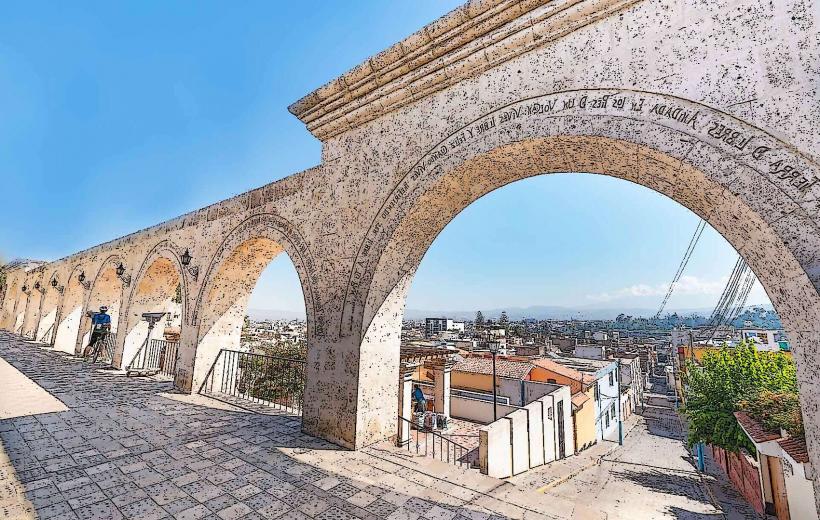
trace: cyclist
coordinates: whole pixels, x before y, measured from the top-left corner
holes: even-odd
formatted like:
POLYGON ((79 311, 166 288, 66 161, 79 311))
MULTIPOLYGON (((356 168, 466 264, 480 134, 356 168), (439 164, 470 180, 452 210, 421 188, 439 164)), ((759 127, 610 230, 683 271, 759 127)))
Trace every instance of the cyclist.
POLYGON ((99 308, 99 312, 93 313, 91 317, 92 323, 92 332, 89 344, 88 349, 94 353, 94 357, 93 362, 95 362, 100 352, 100 349, 102 342, 110 332, 111 322, 111 317, 107 313, 108 307, 103 305, 99 308))

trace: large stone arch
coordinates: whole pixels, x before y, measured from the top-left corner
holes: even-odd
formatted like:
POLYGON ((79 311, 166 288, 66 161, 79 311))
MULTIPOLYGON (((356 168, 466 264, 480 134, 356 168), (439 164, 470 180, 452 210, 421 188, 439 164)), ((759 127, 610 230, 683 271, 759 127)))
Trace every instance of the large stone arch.
MULTIPOLYGON (((120 313, 116 346, 112 362, 114 366, 122 368, 127 366, 139 350, 148 332, 148 325, 140 316, 145 312, 165 312, 172 316, 178 315, 178 325, 183 327, 187 310, 188 285, 181 259, 182 251, 172 240, 163 240, 157 244, 147 253, 136 272, 133 276, 125 303, 120 313), (177 286, 180 286, 181 304, 174 304, 177 286)), ((162 339, 164 328, 162 321, 153 331, 151 339, 162 339)))
POLYGON ((61 286, 61 299, 56 316, 56 331, 54 341, 54 348, 67 353, 76 354, 77 337, 80 326, 82 310, 89 281, 86 279, 81 282, 79 278, 80 274, 87 276, 83 264, 77 264, 68 269, 68 274, 61 286))
MULTIPOLYGON (((391 431, 395 417, 395 400, 383 400, 383 392, 396 387, 399 335, 406 291, 420 260, 440 231, 462 210, 483 195, 506 184, 537 174, 568 171, 605 174, 641 184, 674 199, 705 219, 735 247, 758 276, 782 318, 795 347, 804 415, 811 416, 819 403, 815 375, 818 365, 816 339, 820 337, 820 233, 817 216, 820 187, 817 165, 784 142, 728 114, 694 102, 650 92, 593 89, 561 92, 525 99, 502 106, 451 132, 404 171, 374 218, 356 254, 347 289, 340 336, 350 335, 360 344, 360 358, 374 361, 385 370, 385 376, 369 374, 367 384, 360 388, 359 406, 367 406, 367 422, 359 427, 369 431, 391 431), (377 424, 381 416, 387 425, 377 424)), ((809 427, 809 445, 814 453, 820 453, 817 426, 809 427)))
POLYGON ((91 321, 88 315, 89 311, 97 311, 102 304, 108 307, 108 313, 111 317, 111 333, 117 332, 125 285, 122 279, 115 273, 119 265, 125 266, 122 256, 118 254, 111 254, 104 260, 94 275, 87 297, 84 302, 78 334, 76 352, 82 352, 89 342, 91 333, 91 321))
POLYGON ((195 356, 185 361, 192 371, 192 389, 198 389, 222 348, 239 348, 239 338, 249 298, 263 270, 281 253, 285 253, 292 262, 297 273, 304 298, 307 323, 308 346, 315 334, 321 334, 325 327, 323 315, 317 308, 314 292, 315 262, 304 238, 293 224, 281 216, 274 213, 261 213, 249 217, 228 232, 211 257, 196 299, 191 321, 196 330, 196 349, 187 351, 195 356))

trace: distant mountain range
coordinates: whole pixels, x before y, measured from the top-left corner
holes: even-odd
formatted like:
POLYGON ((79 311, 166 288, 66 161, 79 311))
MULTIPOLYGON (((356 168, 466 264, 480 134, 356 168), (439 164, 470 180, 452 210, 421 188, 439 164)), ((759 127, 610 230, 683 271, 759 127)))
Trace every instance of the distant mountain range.
POLYGON ((305 313, 301 312, 284 310, 268 309, 248 309, 247 313, 250 318, 255 321, 274 320, 305 320, 305 313))
MULTIPOLYGON (((658 309, 638 308, 573 308, 569 307, 536 305, 538 306, 514 307, 481 310, 485 318, 497 319, 505 309, 509 318, 514 321, 529 318, 542 320, 547 319, 560 319, 603 320, 614 319, 621 313, 635 317, 652 317, 658 309)), ((446 317, 458 320, 471 320, 475 318, 475 310, 467 311, 453 311, 406 309, 404 319, 419 320, 429 317, 446 317)), ((254 321, 267 320, 280 320, 305 319, 304 312, 268 309, 249 309, 248 314, 254 321)), ((712 313, 712 308, 693 308, 689 309, 670 309, 663 314, 676 312, 680 315, 690 315, 694 313, 707 317, 712 313)), ((761 307, 767 310, 772 310, 772 305, 753 305, 746 308, 761 307)))
MULTIPOLYGON (((529 318, 542 320, 547 319, 556 319, 605 320, 614 319, 621 313, 635 317, 652 317, 658 309, 638 308, 578 308, 538 305, 525 307, 513 307, 482 310, 484 318, 497 319, 502 311, 506 311, 509 319, 514 321, 529 318)), ((476 311, 439 311, 408 309, 405 312, 405 319, 412 320, 419 320, 428 317, 446 317, 459 320, 471 320, 475 318, 476 311)), ((691 315, 695 313, 704 316, 709 316, 713 308, 691 308, 689 309, 669 309, 662 314, 671 314, 676 312, 680 315, 691 315)), ((752 305, 745 308, 761 307, 767 310, 772 310, 772 305, 752 305)))

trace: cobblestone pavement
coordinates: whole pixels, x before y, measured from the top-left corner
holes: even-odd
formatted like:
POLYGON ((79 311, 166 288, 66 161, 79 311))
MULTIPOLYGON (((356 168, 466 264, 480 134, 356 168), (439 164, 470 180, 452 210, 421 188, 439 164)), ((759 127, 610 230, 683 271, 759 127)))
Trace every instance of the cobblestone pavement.
POLYGON ((675 411, 667 408, 647 407, 644 415, 626 437, 624 445, 613 450, 601 459, 600 463, 591 465, 569 480, 546 491, 549 495, 574 500, 577 504, 597 513, 589 517, 594 518, 618 519, 671 518, 691 520, 723 518, 740 519, 760 519, 754 511, 730 486, 726 489, 726 477, 720 474, 704 475, 696 471, 692 457, 683 444, 685 433, 675 411), (716 493, 718 487, 722 492, 716 493))
POLYGON ((285 415, 261 415, 201 406, 184 395, 180 401, 159 395, 171 391, 167 382, 133 378, 92 367, 81 361, 0 331, 0 356, 66 405, 69 410, 0 420, 0 495, 11 499, 0 504, 0 511, 6 518, 29 517, 72 519, 246 518, 319 519, 432 519, 449 520, 513 518, 554 518, 557 510, 571 511, 571 504, 485 477, 476 471, 459 470, 428 459, 411 457, 386 444, 355 452, 340 450, 334 445, 301 433, 299 418, 285 415))

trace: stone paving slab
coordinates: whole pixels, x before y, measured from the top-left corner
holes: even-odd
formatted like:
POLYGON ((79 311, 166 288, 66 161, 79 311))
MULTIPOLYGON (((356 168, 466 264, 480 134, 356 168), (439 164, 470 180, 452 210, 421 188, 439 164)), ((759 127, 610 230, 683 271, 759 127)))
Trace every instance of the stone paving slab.
MULTIPOLYGON (((224 406, 207 406, 207 400, 185 396, 174 400, 170 383, 149 378, 128 378, 21 340, 18 336, 0 331, 0 357, 65 405, 68 409, 0 420, 0 436, 7 463, 0 462, 0 486, 12 486, 21 502, 15 511, 44 518, 115 519, 230 519, 234 518, 321 519, 402 519, 483 520, 507 518, 552 518, 553 504, 546 504, 538 493, 511 493, 504 483, 473 470, 463 470, 429 459, 407 458, 407 454, 386 444, 353 453, 301 432, 300 417, 284 414, 262 415, 224 406)), ((0 379, 0 393, 5 391, 5 382, 0 379)))

